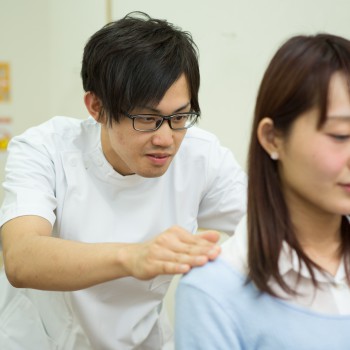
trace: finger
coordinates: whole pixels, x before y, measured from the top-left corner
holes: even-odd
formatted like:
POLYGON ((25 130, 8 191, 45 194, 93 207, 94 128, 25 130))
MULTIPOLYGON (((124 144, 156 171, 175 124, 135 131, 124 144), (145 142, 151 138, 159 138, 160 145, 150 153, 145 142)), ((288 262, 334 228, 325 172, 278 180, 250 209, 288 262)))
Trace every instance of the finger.
POLYGON ((190 256, 211 256, 216 253, 219 249, 220 248, 216 245, 211 243, 210 245, 204 245, 198 244, 198 240, 192 243, 184 243, 180 241, 176 241, 178 242, 173 242, 172 249, 173 252, 190 256))
POLYGON ((192 267, 188 264, 180 263, 176 262, 165 261, 161 262, 158 262, 156 267, 157 271, 158 272, 154 275, 167 274, 183 274, 188 272, 191 268, 192 267))
POLYGON ((203 261, 204 256, 205 258, 209 260, 213 260, 217 258, 220 254, 221 252, 221 247, 218 245, 214 245, 210 247, 204 247, 192 245, 186 245, 179 249, 173 251, 187 258, 187 260, 181 260, 190 264, 192 265, 190 266, 200 266, 205 263, 208 261, 203 261))
POLYGON ((162 261, 162 260, 153 261, 151 269, 148 269, 147 275, 143 275, 141 279, 147 279, 152 278, 159 275, 165 274, 169 274, 173 275, 178 274, 184 274, 190 271, 191 268, 203 266, 205 264, 210 260, 207 256, 199 256, 193 257, 181 254, 173 254, 171 259, 169 255, 168 255, 166 260, 162 261))
POLYGON ((214 246, 207 254, 201 255, 197 255, 179 254, 175 254, 174 258, 178 263, 191 265, 189 266, 193 267, 202 266, 206 264, 209 261, 214 260, 218 257, 221 252, 221 247, 219 246, 214 246))
POLYGON ((183 274, 188 272, 191 268, 190 264, 185 264, 181 263, 166 261, 157 261, 152 264, 152 267, 150 267, 145 271, 143 273, 135 275, 134 277, 141 280, 148 280, 156 277, 160 275, 170 275, 183 274))
POLYGON ((161 259, 165 262, 173 263, 178 264, 183 264, 191 266, 191 267, 202 266, 208 262, 210 260, 211 260, 215 259, 218 254, 220 250, 219 246, 218 249, 214 249, 212 253, 211 254, 195 255, 190 255, 182 253, 178 253, 171 251, 163 252, 163 254, 159 255, 157 261, 158 263, 161 259))
POLYGON ((214 248, 210 250, 207 256, 208 256, 209 260, 214 260, 220 255, 221 251, 221 247, 219 246, 215 246, 214 248))
POLYGON ((209 231, 204 231, 196 235, 208 241, 213 243, 217 243, 219 241, 220 237, 220 233, 217 231, 207 230, 209 231))
POLYGON ((207 231, 197 234, 193 234, 188 232, 188 231, 183 230, 181 231, 174 231, 174 235, 182 242, 187 244, 191 244, 204 246, 209 247, 211 246, 218 241, 220 237, 220 233, 216 231, 207 231))
POLYGON ((172 252, 189 256, 192 259, 180 260, 183 262, 188 263, 192 266, 200 266, 207 261, 203 261, 205 257, 211 260, 215 259, 220 252, 219 246, 215 244, 220 236, 220 234, 216 231, 206 231, 197 235, 193 235, 185 230, 178 227, 173 227, 157 237, 150 246, 150 257, 152 257, 156 260, 160 259, 173 261, 175 259, 169 258, 172 256, 172 252), (199 257, 199 262, 192 257, 199 257))
MULTIPOLYGON (((212 241, 206 239, 206 234, 204 234, 204 237, 197 235, 192 234, 180 228, 175 227, 175 229, 171 228, 158 236, 153 240, 160 246, 179 252, 186 252, 190 249, 192 249, 191 246, 198 247, 204 247, 209 250, 214 245, 212 241)), ((205 250, 200 251, 199 254, 205 251, 205 250)), ((212 236, 209 232, 208 235, 210 237, 212 236)), ((213 232, 213 236, 215 236, 214 230, 213 232)), ((196 251, 195 256, 199 253, 197 252, 196 251)))

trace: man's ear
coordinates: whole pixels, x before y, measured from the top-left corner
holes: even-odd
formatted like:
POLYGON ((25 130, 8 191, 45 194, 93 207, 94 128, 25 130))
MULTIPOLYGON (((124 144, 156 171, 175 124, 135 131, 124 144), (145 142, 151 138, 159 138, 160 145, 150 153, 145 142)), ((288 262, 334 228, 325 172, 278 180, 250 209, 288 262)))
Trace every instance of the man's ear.
POLYGON ((265 117, 260 122, 257 129, 257 136, 260 144, 273 160, 277 160, 279 157, 279 152, 280 138, 277 134, 276 130, 275 130, 273 121, 271 118, 265 117))
POLYGON ((103 122, 104 118, 103 111, 102 103, 100 99, 93 93, 89 91, 85 93, 84 98, 84 102, 87 109, 90 115, 98 122, 104 123, 103 122))

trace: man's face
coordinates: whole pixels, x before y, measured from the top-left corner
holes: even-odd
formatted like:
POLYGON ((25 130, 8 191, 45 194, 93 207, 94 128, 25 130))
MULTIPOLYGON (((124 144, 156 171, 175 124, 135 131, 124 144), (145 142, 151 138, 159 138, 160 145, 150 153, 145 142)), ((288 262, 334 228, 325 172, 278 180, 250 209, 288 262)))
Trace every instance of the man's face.
MULTIPOLYGON (((101 137, 102 147, 105 157, 117 172, 123 175, 137 174, 148 178, 161 176, 165 173, 178 150, 187 130, 172 130, 166 120, 158 130, 150 132, 142 132, 134 130, 131 119, 122 117, 119 123, 113 123, 112 127, 102 123, 101 137)), ((158 105, 152 105, 140 106, 131 111, 130 114, 138 114, 153 113, 165 115, 169 115, 179 112, 188 112, 190 109, 190 95, 187 82, 185 75, 181 75, 179 79, 168 89, 163 98, 158 105)))

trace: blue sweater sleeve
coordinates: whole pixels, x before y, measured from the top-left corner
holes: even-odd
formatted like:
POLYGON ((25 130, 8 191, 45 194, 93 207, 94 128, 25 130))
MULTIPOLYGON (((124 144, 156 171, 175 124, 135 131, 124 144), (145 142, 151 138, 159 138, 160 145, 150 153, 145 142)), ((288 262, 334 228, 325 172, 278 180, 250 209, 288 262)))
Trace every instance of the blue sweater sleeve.
POLYGON ((175 317, 175 340, 176 350, 223 350, 242 349, 239 339, 239 333, 234 324, 225 311, 214 299, 204 292, 196 287, 181 280, 176 292, 175 317))

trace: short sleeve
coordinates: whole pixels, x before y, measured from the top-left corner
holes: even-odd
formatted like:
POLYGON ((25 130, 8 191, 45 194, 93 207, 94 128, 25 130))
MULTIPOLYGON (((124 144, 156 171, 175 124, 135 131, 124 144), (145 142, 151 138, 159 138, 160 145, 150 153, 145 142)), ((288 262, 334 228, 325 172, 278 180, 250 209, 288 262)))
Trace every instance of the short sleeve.
POLYGON ((247 179, 246 174, 235 159, 231 151, 224 147, 220 146, 218 140, 212 147, 208 159, 208 185, 200 204, 198 216, 198 223, 200 228, 220 230, 232 236, 238 223, 246 211, 247 199, 247 179))
POLYGON ((11 141, 8 149, 9 153, 5 169, 5 180, 3 184, 4 192, 4 200, 0 212, 0 227, 6 222, 16 217, 27 215, 35 215, 40 216, 46 219, 53 225, 55 221, 55 216, 54 211, 56 207, 55 188, 55 169, 52 157, 49 152, 46 146, 35 141, 38 135, 34 135, 30 130, 24 134, 16 137, 11 141))

